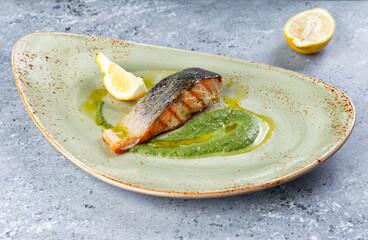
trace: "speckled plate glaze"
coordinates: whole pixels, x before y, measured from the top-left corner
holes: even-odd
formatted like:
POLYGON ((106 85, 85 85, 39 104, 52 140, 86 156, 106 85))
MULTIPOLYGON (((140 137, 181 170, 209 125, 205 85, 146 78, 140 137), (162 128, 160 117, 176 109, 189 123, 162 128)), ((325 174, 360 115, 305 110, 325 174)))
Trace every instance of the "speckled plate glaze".
MULTIPOLYGON (((314 78, 284 69, 238 59, 148 45, 106 38, 60 33, 40 32, 24 36, 14 46, 12 59, 14 76, 21 97, 29 114, 43 134, 61 153, 78 166, 92 175, 106 182, 125 189, 142 193, 162 196, 192 198, 229 196, 263 189, 289 181, 313 169, 326 160, 342 146, 352 131, 355 120, 355 111, 352 103, 346 95, 334 87, 314 78), (241 106, 254 112, 272 118, 277 128, 268 142, 255 150, 247 153, 226 157, 214 157, 198 159, 171 159, 145 156, 131 153, 115 155, 102 140, 100 127, 96 126, 94 120, 85 116, 78 109, 92 89, 102 88, 102 75, 94 59, 100 50, 126 69, 133 72, 158 69, 180 69, 188 67, 200 67, 221 74, 248 92, 248 97, 241 102, 241 106)), ((110 96, 105 96, 106 106, 104 111, 109 121, 117 123, 135 102, 121 103, 113 100, 110 96)))

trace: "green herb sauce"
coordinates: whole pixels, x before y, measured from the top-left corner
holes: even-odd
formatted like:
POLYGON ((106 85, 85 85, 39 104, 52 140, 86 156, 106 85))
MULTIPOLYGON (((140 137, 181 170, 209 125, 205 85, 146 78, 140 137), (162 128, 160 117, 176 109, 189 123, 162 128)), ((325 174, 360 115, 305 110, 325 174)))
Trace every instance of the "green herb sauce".
POLYGON ((102 107, 104 103, 102 100, 97 103, 96 112, 96 119, 97 125, 101 126, 107 129, 113 128, 113 126, 105 120, 104 115, 103 117, 102 107))
POLYGON ((261 119, 254 115, 246 111, 236 109, 226 108, 208 113, 199 117, 188 123, 180 130, 163 139, 154 139, 149 143, 137 146, 131 149, 131 152, 136 152, 149 155, 174 158, 197 158, 224 155, 231 155, 245 152, 255 147, 254 144, 260 133, 265 131, 260 124, 261 119))

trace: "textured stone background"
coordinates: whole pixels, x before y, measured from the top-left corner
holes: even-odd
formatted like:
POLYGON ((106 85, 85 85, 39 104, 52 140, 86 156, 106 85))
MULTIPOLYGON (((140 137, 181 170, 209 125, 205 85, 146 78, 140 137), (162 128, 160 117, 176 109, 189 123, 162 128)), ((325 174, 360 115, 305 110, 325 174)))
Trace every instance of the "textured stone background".
POLYGON ((0 61, 1 83, 0 114, 0 239, 220 239, 368 239, 368 163, 367 139, 368 131, 367 115, 368 97, 368 1, 348 2, 220 1, 26 1, 0 0, 0 61), (355 130, 347 143, 332 158, 312 172, 296 180, 274 188, 242 196, 217 199, 191 200, 175 199, 147 196, 119 189, 90 176, 63 157, 40 133, 28 115, 18 95, 11 69, 11 52, 14 44, 22 35, 36 31, 59 31, 95 35, 123 39, 145 43, 223 55, 260 62, 293 70, 316 77, 338 87, 351 97, 357 109, 357 121, 355 130), (336 19, 337 27, 335 35, 327 48, 317 54, 308 56, 295 53, 286 44, 283 34, 283 27, 288 18, 298 12, 315 7, 327 8, 336 19))

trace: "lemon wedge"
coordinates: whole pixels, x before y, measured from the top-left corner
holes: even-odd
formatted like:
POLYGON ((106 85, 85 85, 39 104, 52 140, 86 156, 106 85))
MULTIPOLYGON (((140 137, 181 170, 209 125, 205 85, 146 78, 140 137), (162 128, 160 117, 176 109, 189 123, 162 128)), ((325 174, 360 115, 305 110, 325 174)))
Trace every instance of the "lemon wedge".
POLYGON ((103 53, 99 52, 96 57, 96 62, 100 67, 101 71, 104 75, 103 81, 106 89, 112 96, 119 100, 133 100, 137 99, 141 97, 147 93, 146 87, 142 78, 136 76, 129 72, 128 72, 115 63, 111 62, 103 53))
POLYGON ((304 11, 297 14, 289 19, 286 23, 284 27, 284 34, 287 42, 292 49, 300 53, 306 54, 310 54, 315 53, 321 50, 328 44, 332 37, 335 31, 336 25, 335 21, 331 14, 327 10, 320 8, 316 8, 304 11))

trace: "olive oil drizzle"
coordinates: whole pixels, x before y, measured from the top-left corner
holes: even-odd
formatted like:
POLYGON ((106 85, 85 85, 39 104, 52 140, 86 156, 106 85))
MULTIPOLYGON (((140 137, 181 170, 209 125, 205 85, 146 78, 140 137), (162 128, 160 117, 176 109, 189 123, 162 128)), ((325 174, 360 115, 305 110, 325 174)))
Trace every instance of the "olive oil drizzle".
POLYGON ((196 143, 202 143, 207 141, 211 139, 215 134, 216 133, 210 133, 201 136, 188 139, 187 139, 172 141, 159 140, 151 141, 149 144, 155 147, 160 148, 175 148, 180 146, 181 145, 188 145, 196 143))
POLYGON ((267 142, 272 136, 276 128, 276 126, 273 120, 269 117, 262 115, 257 114, 240 106, 240 102, 245 99, 246 99, 246 96, 236 93, 236 95, 234 98, 226 96, 223 97, 224 103, 226 103, 230 108, 243 110, 248 112, 258 117, 267 123, 269 127, 269 129, 265 137, 261 143, 255 147, 250 150, 250 151, 254 150, 258 148, 267 142))
POLYGON ((107 93, 108 92, 104 89, 95 89, 91 91, 91 92, 88 96, 86 101, 85 101, 79 106, 79 110, 87 116, 95 120, 96 125, 101 126, 108 129, 113 127, 111 124, 106 121, 103 115, 102 111, 102 107, 104 103, 103 100, 107 93))
POLYGON ((122 138, 123 138, 129 135, 129 133, 127 127, 123 126, 123 123, 121 122, 119 123, 115 126, 115 127, 111 129, 115 134, 117 137, 122 138))
POLYGON ((85 101, 79 106, 79 110, 86 115, 92 118, 94 118, 95 114, 96 114, 96 110, 98 103, 98 102, 103 100, 107 93, 108 92, 104 89, 93 89, 88 96, 86 101, 85 101))

